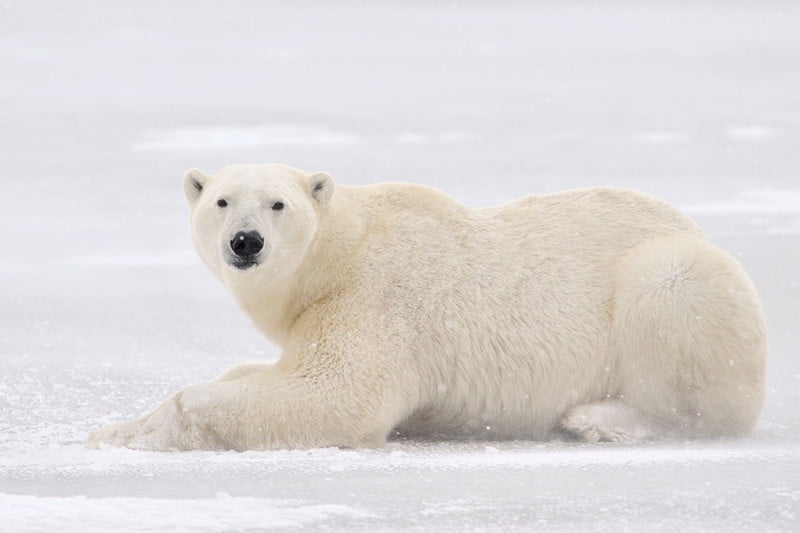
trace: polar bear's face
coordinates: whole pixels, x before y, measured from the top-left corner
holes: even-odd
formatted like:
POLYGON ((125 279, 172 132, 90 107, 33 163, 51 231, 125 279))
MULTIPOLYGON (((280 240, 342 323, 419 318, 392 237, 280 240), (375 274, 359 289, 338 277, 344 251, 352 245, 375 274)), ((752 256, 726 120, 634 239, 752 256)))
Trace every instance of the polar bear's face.
POLYGON ((192 237, 196 250, 204 262, 217 277, 230 286, 247 279, 249 287, 253 278, 262 287, 278 283, 288 277, 300 266, 316 233, 320 213, 333 194, 333 180, 328 174, 319 172, 311 174, 280 165, 237 165, 226 168, 211 177, 196 169, 188 171, 184 177, 184 191, 190 204, 192 237))

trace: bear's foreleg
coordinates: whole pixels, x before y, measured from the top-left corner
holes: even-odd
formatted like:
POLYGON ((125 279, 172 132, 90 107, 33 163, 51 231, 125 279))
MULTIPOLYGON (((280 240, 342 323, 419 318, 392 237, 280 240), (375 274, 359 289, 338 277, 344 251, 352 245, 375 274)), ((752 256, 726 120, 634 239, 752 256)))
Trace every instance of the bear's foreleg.
POLYGON ((353 447, 375 447, 383 444, 392 424, 381 419, 376 398, 361 398, 353 384, 334 380, 281 374, 271 365, 249 365, 235 367, 212 382, 193 386, 178 393, 151 413, 135 420, 102 428, 88 437, 87 446, 96 448, 103 444, 150 450, 253 450, 307 448, 332 446, 353 447))

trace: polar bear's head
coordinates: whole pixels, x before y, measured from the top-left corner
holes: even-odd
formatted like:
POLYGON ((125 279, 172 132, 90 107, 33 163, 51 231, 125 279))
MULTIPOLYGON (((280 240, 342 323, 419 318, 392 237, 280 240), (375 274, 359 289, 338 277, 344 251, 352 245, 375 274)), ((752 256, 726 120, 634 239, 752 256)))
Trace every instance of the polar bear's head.
POLYGON ((199 256, 215 275, 230 286, 247 279, 249 287, 254 279, 261 286, 279 283, 294 273, 301 264, 316 234, 320 214, 332 197, 334 186, 331 176, 322 172, 309 174, 286 166, 270 164, 266 165, 237 165, 228 167, 213 176, 196 169, 188 170, 183 179, 184 191, 190 205, 192 239, 199 256))

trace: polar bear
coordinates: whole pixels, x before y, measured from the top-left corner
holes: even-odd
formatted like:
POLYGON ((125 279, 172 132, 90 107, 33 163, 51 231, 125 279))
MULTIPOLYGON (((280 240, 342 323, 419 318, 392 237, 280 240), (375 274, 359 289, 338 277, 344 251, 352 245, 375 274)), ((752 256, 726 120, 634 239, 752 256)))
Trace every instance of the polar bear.
POLYGON ((763 403, 767 341, 762 307, 750 279, 736 260, 710 243, 690 219, 660 200, 625 189, 597 188, 534 196, 497 207, 471 209, 430 187, 397 183, 356 186, 335 185, 331 175, 270 164, 231 166, 212 176, 193 169, 183 179, 190 210, 193 242, 202 261, 225 286, 265 336, 284 350, 278 362, 239 364, 209 383, 188 387, 143 418, 97 430, 86 443, 94 448, 103 443, 152 450, 252 450, 323 447, 376 447, 393 435, 539 439, 566 434, 588 441, 630 441, 663 437, 742 436, 754 427, 763 403))

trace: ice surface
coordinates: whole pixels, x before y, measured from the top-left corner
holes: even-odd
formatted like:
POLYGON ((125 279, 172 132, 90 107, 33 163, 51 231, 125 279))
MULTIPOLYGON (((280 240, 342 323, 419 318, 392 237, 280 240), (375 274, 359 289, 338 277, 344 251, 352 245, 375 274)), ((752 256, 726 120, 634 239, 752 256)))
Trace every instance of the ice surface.
POLYGON ((234 531, 261 529, 294 529, 333 520, 369 518, 370 513, 346 506, 333 504, 305 505, 297 501, 246 497, 233 497, 221 492, 215 498, 180 499, 119 497, 113 498, 87 498, 83 496, 63 497, 44 497, 0 494, 0 510, 7 519, 4 525, 10 531, 24 529, 35 523, 43 531, 62 531, 66 528, 84 531, 120 531, 120 524, 126 524, 125 531, 151 531, 166 530, 179 532, 234 531))
POLYGON ((0 162, 3 167, 0 229, 0 531, 216 531, 329 527, 336 530, 800 530, 800 359, 797 352, 800 296, 800 5, 790 1, 573 3, 532 2, 383 5, 368 3, 176 3, 10 2, 0 4, 0 162), (680 205, 697 218, 713 241, 733 253, 750 272, 762 296, 770 330, 769 390, 762 420, 752 437, 731 441, 646 443, 638 446, 588 445, 564 442, 391 442, 385 449, 165 454, 113 449, 90 451, 79 445, 93 428, 141 414, 184 386, 210 378, 234 363, 278 357, 192 253, 179 177, 190 166, 213 171, 228 163, 268 161, 328 172, 347 184, 399 179, 434 185, 469 205, 487 206, 530 194, 601 184, 634 187, 680 205))

